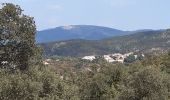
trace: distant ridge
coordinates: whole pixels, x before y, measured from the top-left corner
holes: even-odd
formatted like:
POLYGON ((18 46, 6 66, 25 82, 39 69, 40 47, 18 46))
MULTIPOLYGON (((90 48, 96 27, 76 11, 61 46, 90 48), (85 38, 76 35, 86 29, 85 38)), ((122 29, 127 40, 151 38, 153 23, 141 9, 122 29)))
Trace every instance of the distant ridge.
POLYGON ((162 51, 170 49, 170 30, 158 30, 156 31, 150 30, 146 31, 140 31, 136 33, 128 35, 122 36, 113 37, 95 41, 97 40, 88 41, 90 40, 80 40, 82 39, 63 41, 58 42, 44 43, 40 45, 44 48, 45 54, 47 56, 52 56, 56 55, 61 56, 75 56, 77 57, 91 55, 100 55, 114 53, 123 53, 136 51, 145 52, 145 53, 150 52, 157 50, 162 52, 162 51))
POLYGON ((56 41, 68 40, 72 39, 76 39, 93 40, 98 40, 107 38, 117 36, 121 36, 129 34, 129 32, 128 31, 124 31, 111 28, 101 26, 87 25, 70 25, 66 26, 62 26, 51 29, 44 30, 42 31, 38 31, 36 37, 36 41, 39 43, 44 43, 56 41))

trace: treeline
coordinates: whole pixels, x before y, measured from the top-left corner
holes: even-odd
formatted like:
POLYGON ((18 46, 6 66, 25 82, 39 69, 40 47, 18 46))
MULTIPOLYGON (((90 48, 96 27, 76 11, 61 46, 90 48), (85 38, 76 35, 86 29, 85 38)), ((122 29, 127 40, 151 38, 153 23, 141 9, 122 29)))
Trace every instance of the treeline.
POLYGON ((111 64, 101 60, 89 64, 88 66, 90 70, 83 70, 75 72, 69 71, 71 72, 65 71, 63 74, 69 78, 62 78, 53 70, 49 67, 42 64, 41 51, 35 44, 35 24, 32 17, 27 16, 22 14, 22 11, 19 6, 14 5, 7 3, 9 4, 4 4, 0 10, 0 100, 170 100, 170 53, 162 55, 156 56, 150 56, 140 61, 136 61, 132 63, 126 64, 111 64))

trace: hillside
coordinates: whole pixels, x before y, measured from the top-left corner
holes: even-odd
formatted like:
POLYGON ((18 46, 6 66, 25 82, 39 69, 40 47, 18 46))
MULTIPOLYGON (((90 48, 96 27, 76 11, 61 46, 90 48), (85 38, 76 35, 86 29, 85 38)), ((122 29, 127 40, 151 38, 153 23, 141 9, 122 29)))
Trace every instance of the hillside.
POLYGON ((36 39, 38 43, 43 43, 57 41, 65 40, 76 39, 94 40, 97 40, 106 38, 116 36, 120 36, 130 34, 128 31, 123 31, 115 29, 99 26, 85 25, 84 25, 71 25, 69 26, 65 26, 57 27, 53 29, 51 29, 40 31, 37 32, 36 39))
POLYGON ((44 49, 46 57, 47 56, 51 56, 55 55, 62 56, 77 56, 96 55, 101 55, 110 53, 114 53, 118 52, 120 53, 124 53, 132 51, 136 51, 151 52, 155 50, 161 50, 159 51, 166 50, 170 47, 170 30, 162 31, 162 30, 160 31, 148 31, 140 32, 133 34, 130 35, 113 37, 108 39, 100 40, 89 40, 91 41, 85 40, 80 40, 82 39, 76 40, 72 40, 56 42, 47 43, 41 44, 44 49))

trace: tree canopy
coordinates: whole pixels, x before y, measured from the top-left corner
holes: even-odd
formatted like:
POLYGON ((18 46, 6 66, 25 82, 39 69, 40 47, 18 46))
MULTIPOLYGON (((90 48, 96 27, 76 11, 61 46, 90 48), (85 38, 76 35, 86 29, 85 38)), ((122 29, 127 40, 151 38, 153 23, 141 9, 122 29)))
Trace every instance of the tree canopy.
POLYGON ((22 13, 23 11, 18 5, 14 5, 10 3, 5 3, 0 10, 0 67, 2 68, 6 67, 14 69, 14 68, 18 68, 22 70, 25 70, 28 66, 35 55, 36 53, 35 37, 36 31, 36 27, 35 22, 32 17, 25 15, 22 13))

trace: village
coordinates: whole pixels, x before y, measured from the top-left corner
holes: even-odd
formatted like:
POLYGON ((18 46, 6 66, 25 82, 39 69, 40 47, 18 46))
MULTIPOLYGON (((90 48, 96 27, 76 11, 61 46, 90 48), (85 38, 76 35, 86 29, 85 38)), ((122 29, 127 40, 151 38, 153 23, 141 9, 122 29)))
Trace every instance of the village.
MULTIPOLYGON (((128 52, 130 53, 120 54, 122 53, 117 53, 105 55, 102 56, 107 62, 112 63, 116 62, 123 63, 124 63, 124 60, 131 55, 134 56, 135 59, 137 59, 139 55, 138 55, 133 52, 128 52)), ((97 59, 97 56, 93 55, 89 56, 85 56, 81 59, 86 60, 93 61, 93 60, 97 59)), ((140 55, 143 57, 146 55, 142 54, 140 55)))
MULTIPOLYGON (((110 63, 116 63, 116 62, 120 63, 124 63, 125 62, 125 58, 126 60, 129 56, 133 56, 135 58, 133 59, 138 59, 139 55, 140 57, 144 57, 146 56, 142 53, 143 54, 139 53, 141 54, 137 54, 133 52, 129 52, 129 53, 122 54, 120 53, 116 53, 104 55, 101 56, 95 55, 86 56, 79 58, 85 61, 90 61, 91 62, 99 58, 102 58, 106 61, 110 63)), ((52 60, 53 59, 48 58, 50 59, 47 59, 43 61, 44 65, 49 65, 52 60)), ((56 62, 61 61, 59 60, 61 59, 57 59, 57 60, 54 61, 56 62)))

